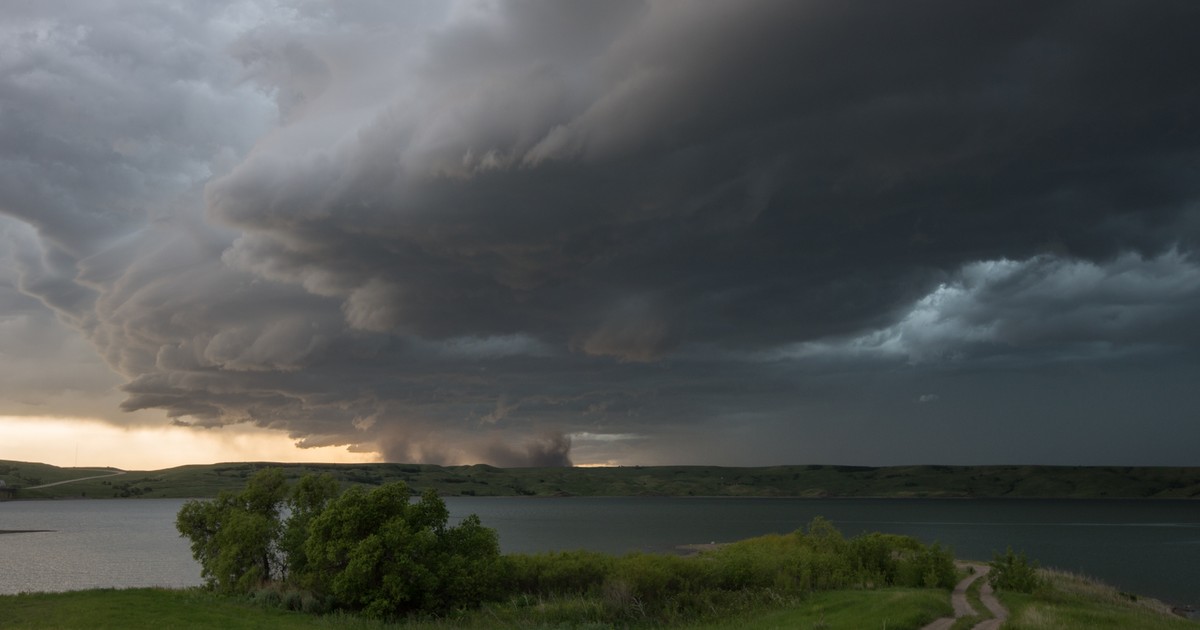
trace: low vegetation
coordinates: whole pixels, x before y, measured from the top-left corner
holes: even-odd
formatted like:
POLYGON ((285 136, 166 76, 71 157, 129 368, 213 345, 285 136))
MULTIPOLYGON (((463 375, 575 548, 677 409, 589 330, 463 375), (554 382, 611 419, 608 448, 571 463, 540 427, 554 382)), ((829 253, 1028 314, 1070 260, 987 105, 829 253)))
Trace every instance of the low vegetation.
MULTIPOLYGON (((412 618, 397 622, 387 622, 344 613, 317 615, 292 612, 261 603, 254 598, 224 596, 202 590, 124 589, 0 596, 0 626, 8 630, 75 629, 98 630, 160 630, 164 628, 210 628, 216 630, 494 630, 498 629, 527 630, 598 630, 628 625, 550 620, 571 618, 573 603, 526 603, 518 600, 485 604, 477 609, 458 611, 439 618, 412 618)), ((891 630, 914 630, 923 626, 923 620, 940 616, 950 609, 944 592, 925 589, 883 589, 871 591, 839 591, 816 593, 797 602, 674 627, 691 630, 746 630, 786 628, 887 628, 891 630)))
MULTIPOLYGON (((434 617, 418 616, 391 623, 340 612, 313 615, 289 611, 263 597, 221 595, 209 590, 124 589, 0 596, 0 627, 15 630, 68 629, 109 630, 158 630, 162 628, 209 628, 225 630, 308 629, 347 630, 458 630, 524 629, 547 630, 623 628, 635 623, 591 621, 583 612, 596 606, 595 600, 583 597, 550 598, 516 597, 434 617)), ((853 589, 819 592, 670 626, 690 630, 712 630, 884 628, 891 630, 916 630, 929 620, 949 614, 948 594, 940 589, 885 588, 869 590, 853 589)), ((1198 623, 1173 616, 1163 603, 1130 595, 1080 576, 1039 569, 1045 585, 1034 594, 998 593, 1012 614, 1003 630, 1196 630, 1198 623)))
POLYGON ((528 618, 532 609, 543 623, 679 624, 795 603, 814 593, 848 589, 913 588, 950 589, 957 578, 951 553, 937 545, 927 546, 910 537, 875 533, 847 539, 828 522, 818 518, 804 531, 748 539, 691 557, 649 554, 609 555, 584 551, 500 556, 497 535, 472 515, 451 527, 444 502, 431 490, 414 503, 402 481, 367 490, 360 485, 341 492, 332 477, 305 477, 291 487, 277 468, 257 473, 239 493, 224 492, 212 501, 195 500, 185 503, 176 519, 179 531, 189 539, 209 589, 220 593, 252 597, 263 603, 308 612, 349 611, 380 620, 427 615, 444 616, 491 602, 493 616, 528 618))
POLYGON ((794 606, 813 593, 848 589, 865 590, 897 587, 951 589, 956 577, 951 554, 938 546, 925 546, 910 537, 874 533, 847 540, 825 520, 817 519, 804 531, 748 539, 691 557, 651 554, 633 554, 617 557, 585 551, 508 556, 509 597, 532 599, 541 602, 584 602, 589 623, 626 623, 677 624, 704 618, 717 610, 723 614, 746 613, 787 603, 794 606))
MULTIPOLYGON (((305 475, 330 474, 342 488, 357 485, 373 487, 402 480, 417 493, 432 489, 442 496, 644 496, 919 497, 1200 498, 1200 468, 1009 466, 926 466, 870 467, 813 465, 736 468, 704 466, 678 466, 587 468, 528 468, 502 469, 485 465, 445 466, 406 464, 293 464, 233 463, 179 467, 154 471, 131 471, 123 475, 19 492, 19 498, 213 498, 223 491, 237 491, 260 469, 278 467, 292 483, 305 475)), ((103 474, 103 470, 59 468, 42 464, 0 461, 0 480, 18 488, 103 474)))
POLYGON ((1172 614, 1169 607, 1160 601, 1124 593, 1108 585, 1074 574, 1052 570, 1038 569, 1037 573, 1037 586, 1029 593, 998 589, 997 596, 1010 612, 1009 620, 1003 626, 1005 630, 1119 630, 1142 629, 1165 630, 1196 630, 1200 625, 1172 614))
POLYGON ((175 590, 161 589, 125 589, 121 590, 94 590, 59 593, 40 593, 0 596, 0 626, 6 630, 57 629, 116 630, 159 630, 167 628, 206 628, 225 630, 296 630, 343 628, 350 630, 382 630, 386 625, 355 617, 345 616, 329 616, 321 617, 259 605, 249 599, 229 597, 198 589, 175 590))
POLYGON ((1014 553, 1010 546, 1004 554, 996 554, 989 564, 991 568, 987 578, 992 587, 997 591, 1002 591, 1018 593, 1033 593, 1043 586, 1043 580, 1037 571, 1038 567, 1036 562, 1029 561, 1024 553, 1014 553))

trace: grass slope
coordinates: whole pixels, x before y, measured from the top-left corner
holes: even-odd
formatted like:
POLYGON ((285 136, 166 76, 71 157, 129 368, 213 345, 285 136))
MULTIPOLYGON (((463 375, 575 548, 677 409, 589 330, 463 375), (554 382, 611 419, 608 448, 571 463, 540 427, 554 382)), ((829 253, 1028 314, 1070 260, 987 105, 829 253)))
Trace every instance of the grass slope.
MULTIPOLYGON (((572 619, 573 609, 587 606, 587 601, 547 600, 525 605, 514 602, 494 604, 439 620, 419 620, 390 624, 348 615, 313 616, 260 606, 243 599, 220 597, 202 590, 127 589, 0 596, 0 627, 9 630, 63 628, 158 630, 162 628, 279 629, 416 630, 523 628, 600 630, 614 626, 588 622, 585 615, 572 619)), ((895 630, 920 628, 928 621, 950 613, 948 593, 934 589, 836 590, 812 594, 801 601, 740 613, 721 620, 675 627, 697 630, 796 628, 801 629, 845 629, 884 628, 895 630)), ((1034 595, 999 593, 1012 615, 1004 630, 1196 630, 1200 624, 1173 616, 1161 602, 1122 594, 1108 586, 1067 573, 1045 572, 1051 586, 1034 595)))
POLYGON ((1004 626, 1004 630, 1127 630, 1144 629, 1167 630, 1198 630, 1200 624, 1172 614, 1168 606, 1157 600, 1125 594, 1110 586, 1078 575, 1052 570, 1042 570, 1041 574, 1047 579, 1047 585, 1032 595, 998 592, 997 596, 1010 612, 1010 618, 1004 626))
POLYGON ((208 628, 235 630, 283 630, 325 628, 387 628, 382 624, 351 617, 316 617, 301 613, 265 608, 237 599, 221 597, 198 589, 178 590, 156 589, 127 589, 123 590, 97 590, 0 596, 0 627, 9 630, 60 628, 67 629, 112 630, 208 628))
POLYGON ((8 486, 19 487, 27 487, 92 476, 103 475, 118 470, 110 468, 63 468, 46 464, 8 461, 0 460, 0 480, 5 481, 8 486))
POLYGON ((868 591, 839 591, 816 593, 798 605, 774 611, 768 611, 736 616, 724 621, 686 627, 692 630, 773 630, 784 628, 801 630, 814 629, 876 629, 901 630, 918 629, 935 619, 953 614, 945 591, 929 589, 884 589, 868 591))
MULTIPOLYGON (((307 473, 331 473, 345 485, 375 485, 404 480, 416 492, 432 487, 445 496, 702 496, 956 498, 961 497, 1068 498, 1200 498, 1200 468, 1011 466, 924 466, 868 467, 810 465, 749 468, 702 466, 676 466, 585 468, 496 468, 488 465, 448 466, 405 464, 306 464, 226 463, 184 466, 154 471, 133 471, 117 477, 90 480, 37 490, 20 491, 19 498, 117 497, 193 498, 215 496, 220 490, 239 490, 256 470, 271 466, 283 468, 291 479, 307 473)), ((0 478, 10 486, 20 487, 103 474, 93 469, 59 468, 42 464, 0 461, 0 478)))
MULTIPOLYGON (((586 628, 597 630, 614 625, 589 623, 583 618, 572 619, 572 601, 544 602, 534 606, 520 606, 512 603, 487 605, 481 609, 438 620, 415 620, 391 624, 348 615, 313 616, 260 606, 246 600, 217 596, 201 590, 129 589, 0 596, 0 626, 6 630, 63 629, 86 628, 90 630, 159 630, 163 628, 207 628, 237 630, 279 629, 414 630, 521 628, 586 628)), ((913 630, 949 611, 946 592, 933 589, 885 589, 874 591, 839 591, 816 593, 797 604, 743 613, 719 622, 675 627, 699 630, 790 628, 888 628, 892 630, 913 630)))

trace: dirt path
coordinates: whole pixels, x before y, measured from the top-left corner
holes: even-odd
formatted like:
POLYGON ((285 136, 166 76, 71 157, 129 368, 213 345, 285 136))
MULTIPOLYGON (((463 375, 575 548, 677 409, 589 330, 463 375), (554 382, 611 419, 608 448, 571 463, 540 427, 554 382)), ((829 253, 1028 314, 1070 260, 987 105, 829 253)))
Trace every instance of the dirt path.
POLYGON ((980 594, 982 602, 993 616, 993 619, 987 620, 977 624, 973 630, 998 630, 1008 617, 1008 612, 995 596, 992 588, 989 583, 984 583, 981 588, 980 594))
POLYGON ((124 475, 126 471, 117 471, 106 474, 66 480, 35 486, 24 488, 28 490, 46 488, 71 483, 88 480, 124 475))
MULTIPOLYGON (((966 595, 967 590, 976 580, 984 578, 991 568, 986 565, 969 563, 962 563, 959 567, 969 567, 975 569, 972 573, 957 584, 951 595, 951 602, 955 616, 938 619, 925 626, 922 630, 947 630, 953 626, 957 618, 975 615, 979 612, 974 609, 969 602, 966 595)), ((985 581, 980 590, 980 600, 994 617, 974 625, 973 630, 998 630, 1008 616, 1008 612, 994 596, 991 586, 985 581)))

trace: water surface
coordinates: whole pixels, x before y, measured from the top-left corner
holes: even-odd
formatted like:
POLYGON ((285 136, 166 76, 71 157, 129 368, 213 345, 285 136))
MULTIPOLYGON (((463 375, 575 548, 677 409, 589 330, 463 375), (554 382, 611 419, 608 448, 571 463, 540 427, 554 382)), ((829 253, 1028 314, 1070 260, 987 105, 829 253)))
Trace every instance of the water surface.
MULTIPOLYGON (((680 544, 735 540, 767 533, 792 531, 819 515, 829 519, 848 536, 874 530, 902 534, 951 546, 958 557, 986 560, 1009 545, 1045 565, 1093 575, 1128 591, 1157 597, 1176 603, 1200 603, 1200 502, 1155 500, 1022 500, 638 498, 483 498, 455 497, 445 500, 454 519, 476 512, 487 526, 497 529, 504 552, 528 552, 583 548, 613 553, 673 551, 680 544)), ((52 529, 56 532, 0 535, 0 593, 126 586, 183 586, 200 584, 199 567, 192 559, 186 542, 174 531, 174 518, 182 500, 130 499, 0 503, 0 529, 52 529)))
POLYGON ((200 584, 200 566, 192 559, 188 543, 174 530, 174 516, 184 501, 175 499, 154 499, 132 500, 17 501, 0 503, 0 530, 46 529, 54 531, 6 534, 0 536, 0 594, 27 591, 58 591, 97 588, 150 586, 182 587, 200 584))

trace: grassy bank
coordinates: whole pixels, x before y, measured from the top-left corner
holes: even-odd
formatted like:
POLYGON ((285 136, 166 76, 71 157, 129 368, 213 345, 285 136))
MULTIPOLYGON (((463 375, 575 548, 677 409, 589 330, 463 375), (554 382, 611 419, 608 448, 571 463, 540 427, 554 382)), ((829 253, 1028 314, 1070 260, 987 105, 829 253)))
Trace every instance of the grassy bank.
MULTIPOLYGON (((281 468, 293 480, 307 474, 331 473, 342 485, 376 485, 403 480, 417 493, 431 487, 444 496, 599 496, 874 497, 915 498, 925 497, 1098 498, 1200 498, 1200 468, 1138 467, 956 466, 855 467, 851 466, 780 466, 756 468, 678 466, 587 468, 532 468, 502 469, 484 465, 444 466, 405 464, 292 464, 232 463, 186 466, 153 471, 132 471, 115 477, 92 479, 42 489, 20 490, 17 498, 191 498, 214 497, 222 490, 238 490, 256 471, 269 466, 281 468)), ((0 460, 0 481, 19 488, 104 474, 94 469, 75 469, 0 460)))
POLYGON ((1040 573, 1046 583, 1032 594, 998 592, 997 596, 1010 611, 1010 619, 1004 626, 1005 630, 1126 630, 1130 629, 1195 630, 1200 627, 1200 622, 1187 620, 1172 614, 1168 606, 1160 601, 1121 592, 1111 586, 1074 574, 1043 569, 1040 573))
MULTIPOLYGON (((588 621, 579 611, 589 603, 577 598, 505 602, 443 618, 387 623, 344 614, 313 616, 266 607, 251 600, 218 596, 201 590, 128 589, 0 596, 0 627, 15 630, 33 629, 158 630, 165 628, 204 628, 237 630, 300 629, 389 630, 481 630, 499 628, 590 629, 625 627, 588 621)), ((888 628, 894 630, 914 629, 950 610, 944 591, 929 589, 887 589, 875 591, 838 591, 815 594, 799 601, 781 603, 700 624, 673 626, 693 630, 710 630, 772 628, 888 628)))
MULTIPOLYGON (((0 596, 0 627, 7 630, 38 629, 159 630, 163 628, 263 629, 428 630, 513 628, 598 630, 628 625, 591 621, 586 611, 600 604, 588 597, 518 598, 437 619, 416 619, 398 623, 386 623, 345 614, 313 616, 263 605, 250 598, 221 597, 202 590, 127 589, 0 596)), ((799 598, 762 603, 753 609, 732 613, 717 619, 664 626, 690 630, 717 630, 787 628, 824 628, 828 630, 874 628, 897 630, 920 628, 930 620, 950 613, 948 593, 941 589, 890 588, 874 590, 851 589, 815 593, 799 598)), ((1119 594, 1114 588, 1069 574, 1045 572, 1050 586, 1033 595, 999 594, 1012 615, 1004 630, 1174 630, 1196 630, 1200 624, 1173 616, 1161 602, 1119 594)))
POLYGON ((125 589, 121 590, 95 590, 60 593, 46 593, 0 596, 0 628, 9 629, 87 628, 98 630, 185 628, 203 628, 245 630, 335 628, 360 629, 385 628, 384 624, 349 616, 318 617, 257 605, 251 601, 222 597, 200 589, 175 590, 159 589, 125 589))

